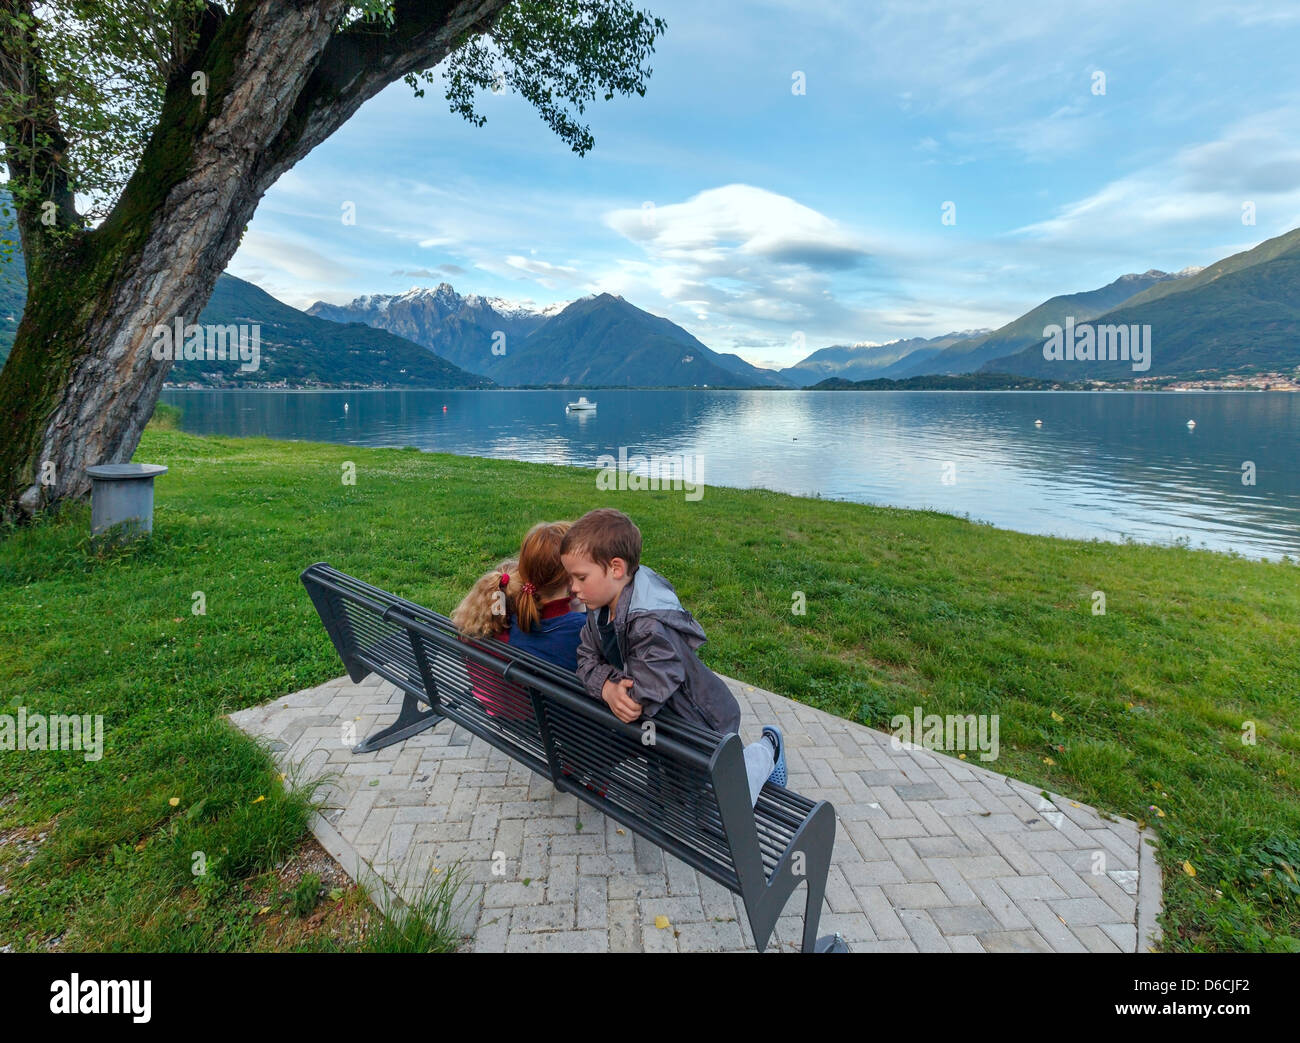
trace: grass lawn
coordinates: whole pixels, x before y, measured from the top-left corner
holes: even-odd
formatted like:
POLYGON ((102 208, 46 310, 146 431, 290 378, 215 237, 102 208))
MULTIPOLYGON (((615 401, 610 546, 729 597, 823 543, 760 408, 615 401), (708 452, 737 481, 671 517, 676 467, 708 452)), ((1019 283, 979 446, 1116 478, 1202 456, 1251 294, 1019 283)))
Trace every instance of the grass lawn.
POLYGON ((1203 551, 1070 541, 1005 532, 944 515, 710 487, 698 503, 677 492, 598 492, 593 471, 396 450, 195 436, 151 425, 135 458, 171 468, 158 482, 154 537, 133 548, 101 552, 90 545, 86 505, 32 527, 0 533, 0 712, 104 714, 105 755, 90 763, 79 753, 0 753, 0 833, 24 841, 0 845, 0 941, 19 949, 204 949, 299 948, 295 933, 273 928, 250 887, 303 843, 310 795, 285 794, 267 755, 219 716, 338 676, 343 670, 297 578, 304 566, 319 560, 446 613, 482 570, 515 551, 527 526, 607 505, 626 510, 643 530, 646 562, 667 576, 710 635, 703 657, 715 669, 852 720, 886 729, 893 713, 999 713, 1001 757, 989 767, 1154 827, 1165 881, 1165 947, 1174 950, 1300 950, 1300 571, 1294 562, 1262 563, 1203 551), (356 463, 356 485, 341 483, 344 461, 356 463), (1094 591, 1105 592, 1105 615, 1093 615, 1094 591), (194 876, 195 852, 202 852, 209 872, 194 876), (191 611, 201 590, 207 614, 191 611), (791 611, 801 591, 807 613, 791 611))

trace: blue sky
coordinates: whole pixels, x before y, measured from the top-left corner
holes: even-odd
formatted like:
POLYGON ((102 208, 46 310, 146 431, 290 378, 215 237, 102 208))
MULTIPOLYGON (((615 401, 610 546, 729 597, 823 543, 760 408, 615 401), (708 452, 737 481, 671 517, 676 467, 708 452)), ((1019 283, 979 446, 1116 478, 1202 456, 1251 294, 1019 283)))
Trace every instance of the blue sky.
POLYGON ((477 129, 450 113, 439 88, 418 99, 399 81, 373 100, 267 193, 229 269, 296 307, 449 282, 459 291, 548 304, 606 290, 678 323, 716 350, 735 351, 757 365, 784 366, 829 343, 876 342, 1003 324, 1051 295, 1096 288, 1128 272, 1202 265, 1300 226, 1300 5, 1282 3, 1017 2, 778 0, 640 0, 639 6, 667 20, 645 96, 598 101, 587 112, 597 146, 583 158, 571 153, 522 98, 487 92, 478 103, 487 125, 477 129), (342 222, 344 203, 355 204, 356 224, 342 222), (797 72, 805 77, 806 94, 792 91, 797 72), (1254 205, 1255 225, 1242 223, 1247 203, 1254 205))

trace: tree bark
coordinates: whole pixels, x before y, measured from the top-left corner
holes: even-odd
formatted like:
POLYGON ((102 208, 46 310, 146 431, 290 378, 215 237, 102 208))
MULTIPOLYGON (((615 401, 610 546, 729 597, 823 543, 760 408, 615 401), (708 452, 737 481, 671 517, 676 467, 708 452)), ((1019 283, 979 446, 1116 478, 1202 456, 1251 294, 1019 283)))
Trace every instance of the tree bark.
POLYGON ((58 246, 48 245, 37 211, 19 208, 19 226, 28 263, 28 299, 9 359, 0 374, 0 414, 5 426, 0 448, 0 509, 6 519, 30 517, 48 506, 89 493, 88 465, 129 461, 173 362, 151 358, 154 326, 196 321, 262 197, 279 176, 344 123, 369 97, 410 71, 433 67, 469 32, 482 31, 509 0, 398 0, 393 30, 380 34, 372 26, 336 31, 348 0, 264 0, 238 3, 229 16, 212 6, 193 58, 173 77, 155 130, 138 167, 106 220, 94 230, 79 230, 58 246), (195 71, 207 75, 207 96, 190 92, 195 71))

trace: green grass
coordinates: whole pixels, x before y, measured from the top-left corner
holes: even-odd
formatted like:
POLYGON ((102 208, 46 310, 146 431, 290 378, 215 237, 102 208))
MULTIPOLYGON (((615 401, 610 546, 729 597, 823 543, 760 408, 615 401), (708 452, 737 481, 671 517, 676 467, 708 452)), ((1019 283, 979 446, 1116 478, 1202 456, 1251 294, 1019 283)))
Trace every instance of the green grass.
POLYGON ((11 890, 0 898, 0 940, 25 948, 62 934, 65 947, 245 948, 264 944, 230 896, 230 882, 262 871, 306 830, 306 797, 282 793, 268 757, 217 717, 339 676, 341 666, 297 578, 304 566, 321 560, 440 611, 449 611, 481 571, 515 551, 527 526, 609 504, 628 511, 644 532, 646 562, 667 576, 710 635, 703 657, 715 669, 861 723, 886 728, 893 713, 999 713, 1002 772, 1117 814, 1149 822, 1158 832, 1165 879, 1165 947, 1182 950, 1300 949, 1300 799, 1300 699, 1300 575, 1294 562, 1263 563, 1198 550, 1066 541, 1007 532, 941 515, 711 487, 698 503, 672 492, 598 492, 592 471, 395 450, 194 436, 152 426, 135 458, 171 468, 158 482, 154 537, 136 546, 98 552, 89 544, 86 506, 0 538, 0 704, 106 715, 105 757, 84 763, 78 754, 0 754, 0 827, 53 825, 33 860, 20 868, 11 847, 0 846, 0 873, 11 890), (197 886, 189 870, 195 849, 216 857, 197 886), (1106 593, 1106 615, 1092 615, 1093 591, 1106 593), (343 462, 356 463, 356 485, 341 483, 343 462), (1258 743, 1242 744, 1243 722, 1254 722, 1258 743), (806 615, 791 612, 797 591, 806 595, 806 615), (207 614, 190 611, 202 590, 207 614))

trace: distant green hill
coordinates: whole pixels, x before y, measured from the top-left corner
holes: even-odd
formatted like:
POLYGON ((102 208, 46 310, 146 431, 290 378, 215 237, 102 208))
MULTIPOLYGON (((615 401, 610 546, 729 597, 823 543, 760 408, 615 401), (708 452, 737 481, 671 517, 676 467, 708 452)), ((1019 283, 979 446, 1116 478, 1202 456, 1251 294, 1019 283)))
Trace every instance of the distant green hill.
POLYGON ((0 263, 0 367, 7 360, 25 304, 26 279, 24 259, 18 250, 7 261, 0 263))
MULTIPOLYGON (((260 327, 259 368, 242 373, 238 361, 176 361, 168 379, 170 383, 210 386, 254 387, 283 382, 289 386, 474 388, 495 386, 489 379, 462 370, 424 348, 401 337, 360 323, 342 324, 312 317, 279 301, 251 283, 223 273, 198 321, 201 325, 256 324, 260 327)), ((12 260, 0 267, 0 366, 8 356, 25 300, 25 270, 20 249, 15 251, 12 260)))
POLYGON ((1137 306, 1174 294, 1199 290, 1225 275, 1240 271, 1272 260, 1300 249, 1300 227, 1280 236, 1265 241, 1252 249, 1229 256, 1203 269, 1197 274, 1186 279, 1156 284, 1125 302, 1128 306, 1137 306))
MULTIPOLYGON (((16 229, 11 218, 0 217, 0 238, 14 242, 14 247, 7 258, 0 258, 0 368, 7 359, 25 306, 26 286, 25 262, 16 229)), ((0 192, 0 207, 9 208, 10 202, 8 194, 0 192)))
POLYGON ((992 361, 1018 352, 1032 344, 1042 344, 1044 326, 1063 323, 1066 316, 1071 315, 1079 321, 1090 319, 1155 286, 1175 285, 1186 280, 1182 276, 1151 270, 1141 274, 1127 274, 1098 289, 1053 297, 1011 322, 981 338, 960 341, 931 357, 919 357, 913 366, 906 358, 887 375, 894 377, 907 377, 925 374, 953 374, 974 372, 982 367, 1005 370, 991 365, 992 361))
POLYGON ((292 386, 383 387, 492 387, 492 381, 464 371, 407 339, 361 324, 340 324, 312 317, 279 301, 251 283, 223 273, 199 319, 200 324, 260 324, 260 369, 242 373, 237 362, 177 361, 168 377, 171 383, 197 382, 208 386, 252 387, 284 381, 292 386))
POLYGON ((1034 343, 1016 354, 988 362, 981 369, 1065 380, 1096 379, 1120 381, 1142 376, 1189 376, 1200 374, 1291 371, 1300 365, 1300 228, 1243 253, 1232 256, 1177 284, 1160 284, 1093 319, 1093 325, 1151 326, 1151 364, 1149 370, 1135 372, 1130 361, 1052 361, 1044 358, 1042 330, 1034 343))
POLYGON ((982 373, 948 375, 934 374, 900 379, 880 378, 852 381, 841 378, 829 378, 813 386, 807 390, 1064 390, 1082 390, 1089 386, 1085 384, 1017 376, 1004 373, 982 373))
POLYGON ((931 372, 923 363, 945 354, 953 345, 974 343, 982 339, 990 330, 951 333, 933 338, 915 338, 901 339, 882 344, 832 345, 815 351, 793 366, 780 370, 780 376, 797 386, 821 386, 829 379, 835 378, 848 382, 892 378, 900 371, 915 374, 931 372))

